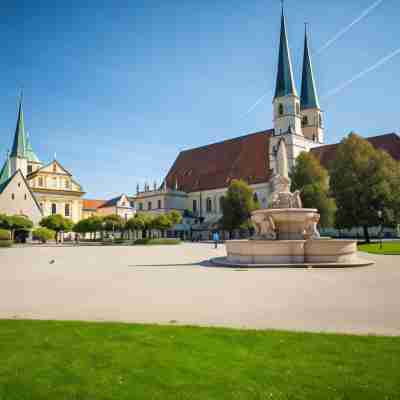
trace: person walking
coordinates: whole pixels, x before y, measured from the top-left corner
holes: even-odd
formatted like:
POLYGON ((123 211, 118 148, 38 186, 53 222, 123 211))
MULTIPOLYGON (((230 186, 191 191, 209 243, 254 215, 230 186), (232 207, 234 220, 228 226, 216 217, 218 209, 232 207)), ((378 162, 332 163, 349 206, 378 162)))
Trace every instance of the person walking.
POLYGON ((219 237, 219 233, 215 231, 213 234, 212 239, 213 237, 214 244, 214 248, 217 249, 218 247, 219 237))

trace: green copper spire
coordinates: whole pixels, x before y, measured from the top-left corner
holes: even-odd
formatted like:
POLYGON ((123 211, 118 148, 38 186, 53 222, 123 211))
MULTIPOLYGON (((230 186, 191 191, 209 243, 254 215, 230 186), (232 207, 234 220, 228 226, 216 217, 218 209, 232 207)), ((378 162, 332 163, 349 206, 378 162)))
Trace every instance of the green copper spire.
POLYGON ((287 36, 286 25, 283 7, 282 7, 281 25, 279 54, 275 98, 284 96, 291 95, 297 96, 297 94, 293 78, 292 66, 287 36))
POLYGON ((26 159, 27 157, 28 161, 33 162, 40 163, 40 161, 36 154, 34 153, 30 140, 29 134, 27 131, 26 138, 26 159))
POLYGON ((314 77, 311 59, 309 47, 308 42, 307 25, 306 24, 305 35, 304 53, 303 66, 302 78, 301 95, 301 109, 320 108, 314 77))
POLYGON ((5 162, 0 172, 0 185, 1 185, 8 180, 11 176, 11 165, 10 160, 9 153, 7 153, 7 157, 5 162))
POLYGON ((26 158, 26 138, 24 126, 24 121, 22 105, 22 94, 21 96, 18 114, 18 118, 14 138, 14 140, 11 153, 11 157, 15 157, 26 158))

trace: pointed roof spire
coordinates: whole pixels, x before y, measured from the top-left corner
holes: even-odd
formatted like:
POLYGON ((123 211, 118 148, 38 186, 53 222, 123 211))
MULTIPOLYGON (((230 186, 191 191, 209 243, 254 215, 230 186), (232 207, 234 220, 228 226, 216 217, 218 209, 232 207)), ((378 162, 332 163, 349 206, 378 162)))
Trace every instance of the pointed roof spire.
POLYGON ((11 176, 11 169, 10 156, 8 150, 7 153, 6 160, 0 172, 0 185, 1 185, 8 180, 11 176))
POLYGON ((280 42, 279 51, 278 66, 275 95, 274 98, 280 97, 288 95, 292 95, 297 96, 297 94, 294 82, 292 65, 287 35, 285 18, 283 4, 283 0, 282 3, 281 27, 280 36, 280 42))
POLYGON ((24 125, 24 121, 22 104, 23 100, 23 94, 21 90, 19 106, 18 116, 16 128, 14 136, 14 140, 11 152, 11 157, 15 157, 26 158, 26 137, 24 125))
POLYGON ((307 22, 305 25, 305 38, 304 49, 303 70, 302 75, 301 98, 301 109, 320 108, 314 77, 309 46, 308 41, 307 22))
POLYGON ((33 150, 30 140, 30 137, 28 132, 26 132, 26 156, 28 160, 28 161, 40 163, 40 161, 36 154, 33 150))

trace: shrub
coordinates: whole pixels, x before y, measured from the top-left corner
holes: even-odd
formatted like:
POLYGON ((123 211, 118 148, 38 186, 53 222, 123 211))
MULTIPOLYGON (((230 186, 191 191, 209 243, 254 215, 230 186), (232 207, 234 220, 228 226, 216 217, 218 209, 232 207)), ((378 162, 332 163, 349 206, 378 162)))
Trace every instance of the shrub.
POLYGON ((176 245, 181 243, 181 240, 179 239, 153 239, 145 238, 143 239, 139 239, 134 242, 134 245, 176 245))
POLYGON ((46 243, 47 241, 55 238, 56 232, 53 230, 49 229, 45 227, 42 227, 35 229, 32 233, 34 239, 36 239, 42 242, 42 243, 46 243))
POLYGON ((11 247, 12 243, 11 236, 11 232, 8 230, 4 229, 0 229, 0 247, 11 247))

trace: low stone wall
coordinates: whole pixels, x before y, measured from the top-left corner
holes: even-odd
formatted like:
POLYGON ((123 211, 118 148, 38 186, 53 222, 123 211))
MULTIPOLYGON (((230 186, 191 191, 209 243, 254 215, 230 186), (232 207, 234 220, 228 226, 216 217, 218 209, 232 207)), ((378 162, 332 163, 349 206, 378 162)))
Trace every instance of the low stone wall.
POLYGON ((268 265, 275 264, 279 265, 296 264, 321 264, 325 263, 352 264, 357 262, 357 242, 353 240, 319 239, 313 239, 309 240, 235 240, 226 242, 227 256, 227 261, 236 264, 255 264, 260 265, 264 264, 268 265))

